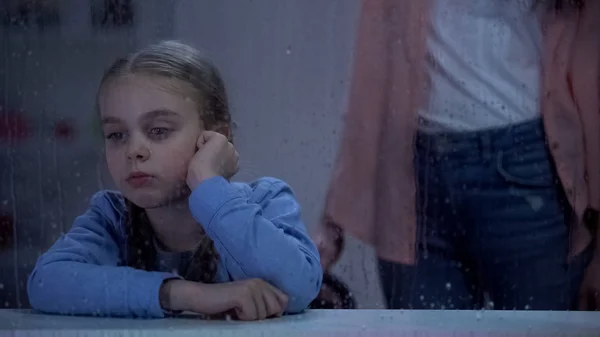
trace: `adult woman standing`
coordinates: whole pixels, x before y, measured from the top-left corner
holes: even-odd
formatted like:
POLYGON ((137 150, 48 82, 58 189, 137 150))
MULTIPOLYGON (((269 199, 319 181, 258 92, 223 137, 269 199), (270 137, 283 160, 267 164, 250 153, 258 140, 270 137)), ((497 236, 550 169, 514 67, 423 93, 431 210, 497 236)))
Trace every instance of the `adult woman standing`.
POLYGON ((596 1, 440 0, 416 1, 364 0, 361 9, 350 103, 340 150, 326 202, 323 225, 316 236, 325 270, 334 262, 339 251, 342 229, 375 247, 380 261, 380 275, 389 308, 445 308, 466 309, 487 306, 482 299, 484 292, 490 295, 496 309, 567 310, 578 302, 581 309, 600 308, 600 251, 595 240, 600 204, 600 83, 600 3, 596 1))

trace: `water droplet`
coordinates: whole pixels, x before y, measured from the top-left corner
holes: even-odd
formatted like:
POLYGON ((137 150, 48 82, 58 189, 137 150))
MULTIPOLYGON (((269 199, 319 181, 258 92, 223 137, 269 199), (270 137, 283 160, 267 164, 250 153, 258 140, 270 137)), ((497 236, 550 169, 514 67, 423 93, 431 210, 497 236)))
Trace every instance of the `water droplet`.
POLYGON ((451 283, 447 282, 449 283, 446 283, 446 288, 447 290, 451 290, 452 286, 451 283))
POLYGON ((291 52, 291 46, 288 46, 288 48, 286 48, 286 55, 291 55, 292 50, 291 52))
POLYGON ((482 319, 482 315, 483 316, 481 311, 477 311, 476 314, 476 318, 478 321, 482 319))
POLYGON ((544 200, 539 196, 526 196, 525 198, 526 200, 529 204, 533 211, 539 211, 544 205, 544 200))
POLYGON ((4 289, 4 284, 2 283, 0 283, 0 290, 4 289))

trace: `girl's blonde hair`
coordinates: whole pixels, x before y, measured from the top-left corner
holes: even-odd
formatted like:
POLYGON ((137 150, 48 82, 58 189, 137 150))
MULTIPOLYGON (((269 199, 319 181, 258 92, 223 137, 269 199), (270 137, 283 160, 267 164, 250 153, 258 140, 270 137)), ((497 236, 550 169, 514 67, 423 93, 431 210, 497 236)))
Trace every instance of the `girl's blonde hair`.
MULTIPOLYGON (((104 75, 100 84, 99 94, 111 80, 128 75, 145 75, 177 80, 188 84, 193 90, 190 97, 198 106, 198 112, 205 128, 221 131, 231 139, 231 121, 224 82, 217 68, 196 49, 188 45, 174 41, 164 41, 147 47, 124 58, 116 60, 104 75)), ((128 233, 128 243, 127 262, 129 266, 139 269, 151 271, 156 269, 156 255, 155 236, 145 211, 126 199, 128 219, 127 225, 128 233)), ((191 263, 181 275, 189 280, 207 283, 214 282, 219 257, 211 239, 206 234, 195 250, 191 263)), ((190 95, 187 91, 181 94, 190 95)))

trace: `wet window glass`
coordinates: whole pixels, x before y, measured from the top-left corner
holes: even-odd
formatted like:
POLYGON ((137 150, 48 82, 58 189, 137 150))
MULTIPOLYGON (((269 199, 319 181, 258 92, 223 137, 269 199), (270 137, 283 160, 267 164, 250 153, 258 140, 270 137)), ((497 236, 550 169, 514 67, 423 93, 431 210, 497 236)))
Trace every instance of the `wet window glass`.
MULTIPOLYGON (((589 0, 305 0, 3 0, 0 4, 0 309, 1 322, 28 322, 43 330, 42 316, 59 323, 64 317, 49 314, 85 316, 73 329, 96 328, 95 315, 120 328, 113 318, 170 318, 164 323, 151 323, 148 329, 179 328, 185 319, 283 322, 274 331, 291 331, 295 323, 330 328, 338 316, 355 331, 417 331, 421 333, 483 331, 526 333, 528 316, 534 333, 597 333, 600 327, 589 314, 600 309, 600 254, 597 239, 600 205, 600 38, 600 3, 589 0), (440 319, 438 328, 417 322, 440 319)), ((0 330, 21 329, 19 323, 12 327, 0 323, 0 330)))

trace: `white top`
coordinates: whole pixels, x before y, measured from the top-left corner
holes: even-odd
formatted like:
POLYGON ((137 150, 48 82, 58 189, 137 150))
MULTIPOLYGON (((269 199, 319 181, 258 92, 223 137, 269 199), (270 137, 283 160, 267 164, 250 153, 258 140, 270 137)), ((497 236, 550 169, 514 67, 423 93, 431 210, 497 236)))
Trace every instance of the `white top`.
POLYGON ((501 127, 534 119, 539 116, 539 93, 542 34, 538 11, 533 9, 532 0, 433 0, 431 16, 431 30, 427 42, 429 54, 428 71, 431 81, 430 100, 420 111, 422 131, 473 131, 501 127))

